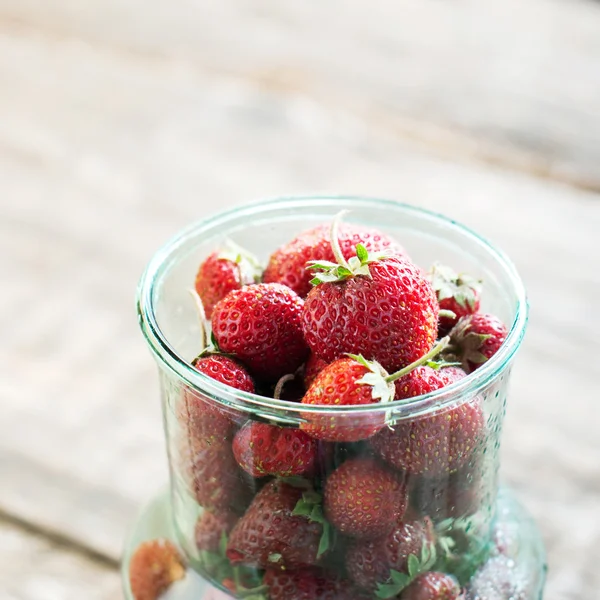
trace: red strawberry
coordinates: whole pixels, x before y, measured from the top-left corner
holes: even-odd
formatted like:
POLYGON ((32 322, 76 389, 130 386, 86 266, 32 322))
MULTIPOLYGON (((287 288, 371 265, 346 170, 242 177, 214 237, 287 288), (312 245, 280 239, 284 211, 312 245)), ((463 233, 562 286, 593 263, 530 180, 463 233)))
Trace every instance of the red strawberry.
POLYGON ((187 442, 190 444, 189 457, 183 455, 183 474, 189 476, 192 490, 199 504, 207 510, 240 512, 246 508, 253 486, 247 475, 239 469, 233 455, 230 443, 224 440, 212 442, 205 440, 196 440, 192 439, 187 442))
MULTIPOLYGON (((312 405, 348 406, 374 404, 379 400, 388 401, 393 397, 393 384, 387 384, 384 379, 387 374, 379 365, 362 360, 358 357, 345 357, 337 360, 327 366, 318 374, 302 400, 303 404, 312 405), (374 385, 369 383, 371 376, 380 380, 379 384, 374 385)), ((301 428, 313 437, 327 441, 343 441, 348 442, 357 441, 371 437, 384 426, 384 414, 355 415, 348 425, 348 419, 332 414, 318 414, 310 415, 306 413, 307 422, 301 424, 301 428)))
POLYGON ((347 571, 352 581, 361 588, 370 591, 374 591, 378 584, 386 584, 392 575, 392 570, 401 573, 407 571, 409 563, 409 556, 413 555, 419 561, 421 568, 426 569, 434 554, 432 550, 434 539, 432 524, 429 520, 400 523, 385 537, 370 541, 356 540, 350 547, 347 553, 346 560, 347 571))
POLYGON ((183 579, 187 573, 181 556, 174 544, 167 540, 150 540, 142 543, 136 550, 131 558, 129 568, 129 575, 132 594, 135 600, 157 600, 175 581, 183 579))
POLYGON ((439 332, 442 336, 448 333, 460 318, 479 311, 481 290, 481 281, 477 280, 466 274, 458 274, 448 267, 437 263, 432 266, 429 276, 441 310, 454 312, 455 317, 441 315, 439 321, 439 332))
POLYGON ((260 279, 260 270, 257 259, 248 252, 236 247, 215 252, 208 256, 200 266, 195 279, 195 289, 202 301, 207 318, 211 317, 214 306, 232 290, 240 289, 244 285, 255 283, 260 279))
POLYGON ((273 383, 286 374, 295 372, 305 360, 308 354, 308 349, 303 338, 301 323, 301 314, 303 302, 291 289, 279 284, 259 284, 232 291, 215 306, 212 317, 212 330, 221 351, 225 353, 232 353, 245 363, 255 376, 273 383))
MULTIPOLYGON (((179 412, 179 418, 188 425, 189 433, 199 439, 210 439, 214 440, 230 438, 234 424, 231 414, 223 406, 193 390, 186 387, 184 391, 184 402, 179 412)), ((197 370, 221 383, 245 392, 254 393, 255 389, 252 379, 243 366, 232 358, 219 354, 212 354, 205 356, 199 356, 192 364, 197 370)))
POLYGON ((388 372, 393 372, 413 362, 431 350, 437 337, 438 323, 438 303, 430 284, 419 269, 406 258, 394 257, 376 260, 368 255, 359 245, 354 260, 341 266, 323 265, 329 271, 316 276, 315 280, 324 282, 316 285, 307 296, 302 313, 302 324, 306 340, 313 353, 328 363, 348 353, 359 354, 370 360, 378 361, 388 372))
POLYGON ((223 535, 228 535, 238 519, 238 517, 232 513, 225 511, 210 512, 205 510, 197 520, 195 528, 195 539, 197 548, 202 551, 218 552, 223 535))
POLYGON ((264 583, 268 588, 270 600, 367 600, 371 597, 365 596, 348 581, 341 578, 337 575, 333 575, 316 568, 306 568, 290 571, 283 571, 276 569, 267 569, 264 578, 264 583))
POLYGON ((310 519, 311 510, 301 511, 303 497, 309 492, 298 487, 294 487, 276 478, 270 482, 256 495, 247 511, 237 523, 230 535, 226 554, 233 565, 241 564, 262 568, 273 568, 288 569, 315 565, 319 557, 321 538, 324 532, 324 524, 310 519))
POLYGON ((444 573, 438 572, 429 572, 418 576, 400 595, 400 600, 460 600, 464 598, 461 594, 461 590, 460 586, 454 577, 444 573))
POLYGON ((450 334, 452 348, 462 362, 464 369, 468 372, 472 372, 492 357, 496 353, 507 337, 508 331, 506 327, 496 316, 485 313, 476 313, 469 316, 461 318, 450 334))
MULTIPOLYGON (((386 428, 371 440, 371 446, 380 457, 392 466, 412 474, 426 474, 433 476, 455 471, 467 461, 481 438, 484 427, 484 418, 480 399, 476 398, 448 409, 443 408, 416 418, 400 421, 391 428, 386 428)), ((435 370, 427 366, 420 366, 396 382, 396 399, 403 399, 430 392, 456 381, 456 376, 445 373, 445 369, 435 370)))
POLYGON ((383 536, 390 532, 402 518, 406 510, 408 502, 406 487, 400 477, 379 464, 373 459, 364 457, 348 460, 329 476, 325 484, 324 493, 324 508, 327 519, 341 532, 349 536, 364 539, 371 539, 383 536))
MULTIPOLYGON (((313 277, 306 267, 309 261, 320 260, 331 261, 335 260, 330 241, 330 225, 322 225, 304 232, 280 248, 272 255, 263 275, 263 281, 283 284, 291 288, 301 297, 305 297, 311 289, 310 281, 313 277)), ((363 244, 368 251, 377 252, 385 250, 392 254, 399 255, 405 255, 404 249, 396 242, 385 234, 375 229, 354 225, 340 224, 338 238, 343 254, 347 260, 354 255, 356 244, 363 244)))
POLYGON ((262 477, 268 475, 275 475, 283 477, 307 474, 313 471, 317 454, 317 442, 303 431, 287 427, 286 428, 259 422, 249 421, 236 434, 233 444, 233 453, 239 465, 247 472, 255 477, 262 477))
POLYGON ((316 377, 328 364, 327 362, 319 358, 313 353, 311 353, 305 365, 304 372, 304 383, 307 390, 309 388, 316 377))

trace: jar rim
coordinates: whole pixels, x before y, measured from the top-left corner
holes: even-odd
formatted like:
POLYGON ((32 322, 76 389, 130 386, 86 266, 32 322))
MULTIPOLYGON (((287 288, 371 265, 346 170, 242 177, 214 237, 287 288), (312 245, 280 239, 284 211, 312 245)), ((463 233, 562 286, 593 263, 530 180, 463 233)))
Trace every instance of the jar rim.
POLYGON ((352 195, 293 195, 260 200, 240 205, 198 221, 183 229, 159 249, 150 260, 139 282, 136 301, 139 325, 151 350, 160 364, 190 387, 218 402, 243 409, 270 411, 303 417, 317 414, 354 415, 384 411, 396 411, 408 416, 430 411, 452 403, 460 398, 474 396, 505 369, 518 349, 524 336, 528 317, 528 305, 525 288, 515 266, 505 253, 468 227, 439 213, 394 200, 352 195), (175 259, 178 251, 189 241, 208 231, 216 231, 233 218, 246 217, 250 219, 268 210, 318 207, 322 208, 324 202, 339 210, 346 209, 352 210, 353 205, 364 208, 365 203, 382 208, 392 208, 426 217, 451 229, 481 246, 502 268, 512 284, 517 303, 514 318, 505 341, 494 356, 466 377, 450 385, 426 394, 405 400, 395 400, 389 403, 352 406, 335 406, 307 405, 285 400, 279 400, 237 390, 204 375, 178 354, 161 330, 155 312, 156 285, 175 259))

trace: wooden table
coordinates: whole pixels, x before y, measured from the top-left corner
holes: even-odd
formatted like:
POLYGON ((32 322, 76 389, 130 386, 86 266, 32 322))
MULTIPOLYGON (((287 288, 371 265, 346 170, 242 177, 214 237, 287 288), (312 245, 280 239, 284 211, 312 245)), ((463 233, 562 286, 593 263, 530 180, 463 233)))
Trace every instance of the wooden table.
POLYGON ((529 288, 532 312, 530 329, 515 370, 503 449, 503 474, 541 524, 551 560, 546 600, 592 600, 600 586, 600 432, 597 343, 600 333, 597 304, 600 293, 600 4, 591 0, 375 0, 371 2, 283 3, 270 0, 215 0, 150 3, 139 0, 0 0, 0 324, 3 342, 0 358, 0 558, 0 595, 11 600, 108 600, 119 596, 118 564, 122 540, 140 505, 167 479, 154 365, 137 330, 132 301, 137 279, 151 253, 180 227, 217 209, 261 196, 304 191, 344 191, 394 197, 451 214, 499 244, 514 258, 529 288))

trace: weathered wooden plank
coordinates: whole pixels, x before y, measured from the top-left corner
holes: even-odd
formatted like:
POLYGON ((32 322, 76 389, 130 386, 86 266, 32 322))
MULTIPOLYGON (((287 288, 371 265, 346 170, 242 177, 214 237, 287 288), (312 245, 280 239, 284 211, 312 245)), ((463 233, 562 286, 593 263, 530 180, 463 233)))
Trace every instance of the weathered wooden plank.
POLYGON ((4 342, 0 350, 0 395, 3 399, 3 417, 0 423, 0 460, 5 477, 0 488, 0 508, 87 545, 112 558, 119 556, 122 538, 139 505, 163 482, 166 473, 154 369, 137 329, 132 303, 136 280, 152 251, 178 228, 214 209, 259 196, 303 189, 344 190, 396 197, 454 215, 503 246, 515 259, 529 287, 533 310, 530 332, 518 362, 505 440, 504 476, 517 485, 547 535, 552 568, 548 600, 587 600, 594 581, 593 567, 600 558, 593 510, 599 493, 597 393, 595 375, 581 357, 594 356, 600 325, 591 315, 600 286, 595 239, 600 223, 598 196, 511 173, 441 160, 406 142, 344 117, 301 96, 284 96, 230 78, 205 76, 182 63, 156 62, 34 32, 0 34, 0 158, 0 253, 11 260, 0 262, 0 277, 6 284, 0 299, 0 324, 4 342))
POLYGON ((338 111, 346 111, 367 120, 372 128, 393 132, 419 141, 444 156, 475 156, 494 163, 506 164, 599 190, 600 184, 597 167, 600 155, 600 4, 587 0, 487 0, 461 0, 450 3, 416 0, 376 0, 367 4, 332 1, 315 6, 309 3, 278 3, 271 0, 258 0, 248 3, 233 0, 150 5, 140 0, 110 0, 100 3, 58 0, 50 4, 41 0, 0 0, 0 19, 7 25, 33 26, 50 35, 84 41, 126 54, 134 53, 150 61, 178 59, 193 69, 228 72, 284 92, 301 92, 338 111))
POLYGON ((109 568, 59 545, 25 531, 5 521, 0 521, 0 561, 3 566, 0 570, 0 589, 3 600, 89 600, 113 600, 121 596, 119 575, 116 569, 109 568))

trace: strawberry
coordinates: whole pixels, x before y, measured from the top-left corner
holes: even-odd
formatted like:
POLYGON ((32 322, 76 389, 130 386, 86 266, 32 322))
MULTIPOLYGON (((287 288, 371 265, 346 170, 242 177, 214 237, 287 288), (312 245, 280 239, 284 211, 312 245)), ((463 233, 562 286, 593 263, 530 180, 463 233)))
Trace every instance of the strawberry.
MULTIPOLYGON (((383 376, 387 375, 379 365, 360 360, 360 357, 348 357, 339 359, 328 365, 318 374, 302 400, 302 404, 311 405, 350 406, 372 404, 378 400, 387 401, 393 397, 393 385, 384 383, 383 376), (369 385, 369 375, 378 375, 384 384, 376 387, 369 385)), ((384 414, 356 415, 348 425, 348 420, 333 414, 306 414, 307 422, 301 423, 301 428, 313 437, 327 441, 349 442, 362 440, 371 437, 384 426, 384 414)))
POLYGON ((348 460, 329 476, 325 483, 324 494, 324 507, 325 515, 332 525, 345 535, 363 539, 371 539, 387 535, 403 517, 408 503, 406 488, 401 478, 370 458, 363 457, 348 460))
POLYGON ((307 296, 302 313, 302 325, 307 343, 314 354, 329 363, 349 353, 362 355, 368 360, 378 361, 389 373, 395 371, 418 359, 431 350, 437 337, 439 308, 433 289, 419 268, 404 257, 384 257, 369 254, 360 243, 356 249, 357 255, 347 262, 338 247, 334 251, 339 264, 322 262, 313 264, 311 268, 324 270, 312 280, 316 285, 307 296))
POLYGON ((226 554, 233 565, 241 564, 262 568, 288 569, 315 565, 328 542, 325 535, 326 528, 322 515, 318 514, 318 501, 313 501, 316 494, 300 487, 295 487, 278 479, 271 481, 256 495, 246 513, 236 524, 229 537, 226 554))
POLYGON ((446 335, 456 324, 460 318, 477 312, 480 306, 481 286, 481 281, 477 280, 466 274, 458 274, 449 267, 436 263, 430 271, 429 276, 433 289, 436 294, 440 310, 453 312, 455 316, 449 316, 445 314, 440 314, 439 325, 439 335, 446 335))
POLYGON ((212 441, 190 439, 190 455, 189 462, 184 462, 184 476, 188 473, 191 479, 191 487, 197 501, 204 509, 217 511, 230 510, 236 512, 243 511, 248 504, 249 497, 253 490, 253 483, 238 467, 231 448, 231 444, 224 440, 212 441))
MULTIPOLYGON (((188 425, 189 433, 199 439, 227 439, 231 437, 234 424, 232 416, 223 406, 193 390, 186 387, 183 394, 184 402, 179 411, 179 418, 188 425)), ((255 390, 253 380, 242 365, 237 361, 227 356, 219 354, 210 354, 196 358, 192 364, 200 372, 230 387, 253 394, 255 390)))
POLYGON ((201 299, 208 318, 210 318, 215 305, 227 295, 230 291, 238 289, 245 285, 255 283, 260 280, 261 273, 258 260, 248 252, 230 243, 231 247, 209 255, 200 266, 195 279, 195 289, 201 299))
POLYGON ((391 598, 405 587, 410 578, 404 572, 410 570, 414 574, 428 570, 435 561, 434 534, 431 522, 427 519, 420 521, 398 523, 393 530, 384 537, 371 541, 357 540, 349 547, 346 557, 346 566, 350 579, 358 586, 368 591, 374 591, 377 587, 382 593, 381 598, 391 598), (391 586, 385 590, 390 594, 384 594, 382 588, 385 584, 391 586), (395 589, 396 582, 400 584, 397 591, 395 589))
MULTIPOLYGON (((307 405, 346 406, 366 405, 389 402, 394 399, 395 389, 394 382, 443 351, 448 342, 448 338, 444 338, 427 353, 403 369, 390 375, 378 362, 365 360, 361 355, 351 355, 337 360, 326 366, 317 376, 303 398, 302 403, 307 405)), ((348 425, 348 420, 332 413, 318 414, 305 414, 306 422, 301 423, 301 428, 314 437, 326 441, 353 442, 366 439, 374 435, 384 426, 385 418, 383 411, 363 414, 356 414, 348 425)))
POLYGON ((316 377, 327 365, 328 363, 318 357, 313 353, 311 353, 305 365, 304 370, 304 384, 307 390, 309 388, 316 377))
POLYGON ((218 552, 223 535, 228 535, 238 519, 235 514, 225 511, 210 512, 205 510, 196 522, 195 531, 195 538, 197 550, 212 552, 218 552))
POLYGON ((214 307, 212 318, 212 331, 221 352, 233 354, 244 363, 257 378, 274 382, 284 375, 296 371, 303 363, 308 355, 308 349, 302 335, 301 316, 303 301, 293 291, 281 284, 270 283, 248 286, 231 292, 214 307))
MULTIPOLYGON (((279 248, 271 257, 263 275, 263 282, 281 283, 289 287, 302 297, 306 296, 311 288, 310 280, 312 276, 306 267, 309 261, 331 261, 335 260, 329 237, 330 229, 328 225, 322 225, 298 235, 295 239, 279 248)), ((394 240, 385 234, 375 229, 354 225, 342 224, 339 229, 338 241, 343 255, 347 259, 354 255, 356 244, 363 244, 368 251, 377 252, 385 250, 392 254, 399 255, 405 255, 404 249, 394 240)))
POLYGON ((131 558, 129 568, 129 576, 132 595, 135 600, 156 600, 176 581, 183 579, 187 573, 181 556, 174 544, 167 540, 150 540, 142 543, 136 550, 131 558))
MULTIPOLYGON (((425 474, 432 476, 454 472, 468 460, 474 449, 482 438, 484 426, 484 418, 480 398, 475 399, 446 409, 442 408, 419 417, 400 421, 390 428, 386 428, 371 440, 371 447, 386 462, 396 468, 412 474, 425 474)), ((455 381, 461 376, 461 372, 445 373, 446 369, 436 370, 428 366, 420 366, 396 382, 396 399, 409 398, 436 390, 455 381)))
POLYGON ((460 600, 464 598, 461 594, 461 588, 455 578, 450 575, 439 572, 427 572, 419 576, 403 590, 400 596, 400 600, 460 600))
POLYGON ((287 428, 253 421, 248 421, 236 434, 233 444, 233 453, 239 465, 247 472, 255 477, 274 475, 284 477, 307 474, 313 471, 317 454, 317 442, 304 432, 298 429, 287 428))
POLYGON ((271 568, 266 571, 264 578, 264 583, 268 588, 269 600, 369 600, 369 597, 358 590, 348 581, 343 579, 337 575, 330 574, 317 568, 307 568, 290 571, 285 571, 271 568))
POLYGON ((492 357, 496 353, 507 337, 508 331, 506 327, 496 316, 486 313, 475 313, 461 318, 451 332, 451 350, 457 355, 462 362, 465 371, 472 372, 492 357))

